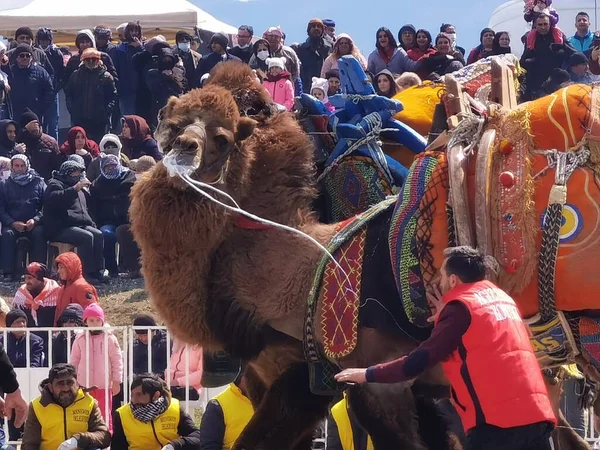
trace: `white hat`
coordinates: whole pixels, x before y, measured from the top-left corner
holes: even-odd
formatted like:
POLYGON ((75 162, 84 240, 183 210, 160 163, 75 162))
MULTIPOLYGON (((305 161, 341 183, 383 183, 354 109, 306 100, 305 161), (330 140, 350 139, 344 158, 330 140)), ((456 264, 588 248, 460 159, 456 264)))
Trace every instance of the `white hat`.
POLYGON ((327 80, 323 78, 315 77, 313 77, 312 80, 311 91, 310 89, 311 96, 312 94, 314 89, 318 89, 322 91, 324 95, 323 103, 328 103, 329 99, 328 98, 328 94, 329 84, 327 80))
POLYGON ((122 30, 124 30, 128 24, 127 22, 125 23, 123 23, 116 27, 116 29, 117 31, 122 30))
POLYGON ((266 62, 269 70, 273 67, 278 67, 282 70, 285 70, 285 66, 286 58, 284 57, 279 57, 281 58, 275 57, 271 57, 273 58, 267 58, 266 62))
POLYGON ((120 140, 118 136, 114 134, 108 134, 104 135, 99 144, 100 149, 102 153, 108 154, 112 154, 119 157, 122 149, 122 145, 120 140), (113 143, 117 147, 115 150, 109 149, 105 149, 105 145, 109 142, 113 143))

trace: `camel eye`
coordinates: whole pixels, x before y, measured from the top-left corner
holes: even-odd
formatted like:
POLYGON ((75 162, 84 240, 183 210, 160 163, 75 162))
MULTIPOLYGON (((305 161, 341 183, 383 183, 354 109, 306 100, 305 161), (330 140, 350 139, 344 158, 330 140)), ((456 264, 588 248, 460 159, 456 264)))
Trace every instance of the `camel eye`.
POLYGON ((214 136, 214 141, 217 147, 217 148, 222 149, 226 148, 230 143, 228 138, 229 137, 224 134, 218 134, 214 136))

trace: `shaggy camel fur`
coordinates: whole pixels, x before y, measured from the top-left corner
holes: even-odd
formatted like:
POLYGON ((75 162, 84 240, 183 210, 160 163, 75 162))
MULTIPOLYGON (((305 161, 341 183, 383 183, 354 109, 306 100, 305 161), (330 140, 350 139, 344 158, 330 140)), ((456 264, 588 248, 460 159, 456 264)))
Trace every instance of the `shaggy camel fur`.
MULTIPOLYGON (((130 212, 133 233, 142 251, 143 269, 151 299, 171 330, 186 341, 198 343, 209 349, 224 349, 249 362, 268 389, 254 417, 235 448, 308 448, 308 435, 324 415, 329 398, 310 395, 300 341, 289 338, 302 338, 304 305, 322 251, 301 237, 279 229, 257 231, 236 227, 236 217, 185 186, 181 180, 170 177, 164 165, 159 163, 152 171, 143 175, 133 188, 130 212), (265 432, 266 423, 272 432, 265 432)), ((198 167, 192 175, 194 179, 216 184, 249 212, 304 231, 323 244, 328 243, 335 234, 335 225, 320 225, 310 207, 316 195, 311 142, 289 114, 273 114, 251 72, 245 65, 225 62, 217 67, 208 86, 179 98, 171 98, 163 111, 156 135, 162 148, 196 160, 198 167), (237 104, 231 93, 215 83, 220 79, 224 86, 236 86, 237 104), (257 114, 253 119, 240 116, 240 110, 251 110, 257 114)), ((361 329, 358 346, 349 363, 374 364, 406 354, 417 344, 406 339, 398 341, 371 329, 361 329)), ((405 415, 396 417, 395 433, 407 433, 405 449, 426 449, 418 437, 428 416, 413 419, 419 413, 409 390, 405 389, 405 415)), ((367 431, 376 436, 377 431, 366 424, 367 431)))

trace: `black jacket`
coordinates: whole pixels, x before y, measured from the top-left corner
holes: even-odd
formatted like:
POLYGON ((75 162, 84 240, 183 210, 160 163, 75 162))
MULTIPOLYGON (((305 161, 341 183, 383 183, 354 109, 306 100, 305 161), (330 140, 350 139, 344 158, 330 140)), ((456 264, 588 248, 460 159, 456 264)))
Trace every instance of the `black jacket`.
POLYGON ((22 128, 17 137, 17 142, 26 144, 26 154, 30 161, 31 166, 46 182, 52 175, 52 171, 58 169, 62 163, 66 159, 65 155, 60 153, 56 140, 52 137, 43 133, 39 136, 33 136, 22 128))
POLYGON ((167 341, 166 332, 163 330, 157 330, 153 332, 151 343, 152 349, 151 371, 148 367, 148 345, 136 339, 133 345, 133 373, 136 374, 144 373, 149 371, 158 375, 164 379, 164 373, 167 367, 167 363, 170 353, 167 347, 167 341))
POLYGON ((107 70, 102 67, 100 67, 92 71, 82 66, 71 75, 68 82, 65 87, 65 93, 67 108, 71 115, 71 119, 72 123, 77 124, 87 123, 91 122, 100 124, 107 123, 111 115, 117 99, 117 95, 116 86, 113 78, 107 70))
POLYGON ((17 368, 23 368, 27 367, 27 356, 29 356, 30 367, 35 368, 43 367, 43 358, 44 346, 42 338, 33 333, 29 333, 29 355, 26 354, 27 348, 26 336, 18 339, 10 332, 7 335, 7 342, 5 345, 3 336, 0 336, 0 345, 5 346, 10 360, 13 366, 17 368))
POLYGON ((0 185, 0 221, 2 225, 7 227, 16 221, 26 222, 30 219, 34 219, 38 224, 41 220, 42 216, 42 205, 44 192, 46 185, 43 179, 36 175, 28 184, 24 185, 17 184, 10 177, 0 185))
POLYGON ((234 56, 238 58, 243 62, 246 64, 248 64, 253 54, 253 46, 251 45, 245 48, 242 48, 238 45, 229 50, 229 53, 234 56))
POLYGON ((30 108, 40 119, 44 116, 55 97, 55 93, 49 73, 40 65, 34 63, 26 68, 20 68, 16 65, 11 66, 12 78, 10 82, 11 90, 9 95, 12 104, 13 114, 13 118, 18 121, 26 108, 30 108))
POLYGON ((68 363, 68 348, 72 347, 74 340, 77 335, 75 332, 71 332, 71 338, 68 344, 68 338, 67 331, 60 331, 55 334, 52 338, 52 364, 64 363, 68 363))
POLYGON ((44 206, 43 210, 44 218, 44 230, 48 238, 51 239, 58 234, 61 230, 72 227, 96 226, 88 211, 88 203, 90 200, 89 192, 85 189, 78 191, 73 187, 69 187, 66 183, 57 178, 53 178, 48 181, 48 185, 44 195, 44 206))
POLYGON ((157 68, 150 69, 146 74, 146 84, 150 92, 152 104, 150 110, 148 123, 154 130, 158 123, 158 112, 164 107, 171 96, 180 97, 187 89, 187 80, 185 77, 185 69, 176 65, 169 76, 157 68), (180 82, 176 78, 176 72, 179 71, 178 75, 184 77, 180 82))
POLYGON ((313 41, 309 38, 297 48, 296 53, 301 63, 300 74, 303 86, 306 92, 310 92, 313 77, 320 77, 324 60, 328 57, 332 50, 331 46, 321 38, 317 41, 313 41))
MULTIPOLYGON (((62 87, 65 87, 68 83, 71 76, 74 72, 80 68, 80 55, 79 53, 72 56, 69 60, 64 71, 64 74, 62 78, 62 87)), ((101 52, 101 60, 107 72, 112 76, 116 84, 118 81, 118 76, 112 58, 107 53, 101 52)))
POLYGON ((2 392, 7 393, 13 393, 19 388, 19 384, 12 364, 7 354, 3 345, 0 345, 0 388, 2 392))
MULTIPOLYGON (((54 76, 54 70, 53 66, 46 53, 40 48, 32 47, 33 52, 32 55, 32 60, 46 70, 51 78, 55 77, 54 76)), ((16 65, 17 61, 17 55, 14 48, 6 52, 9 59, 9 66, 16 65)))
POLYGON ((198 65, 196 71, 195 82, 199 84, 200 80, 204 74, 208 73, 219 63, 224 61, 235 60, 240 61, 240 59, 233 55, 229 53, 225 53, 226 56, 224 60, 221 54, 211 53, 210 54, 203 56, 198 65))
POLYGON ((43 51, 46 55, 49 61, 54 73, 48 72, 51 77, 53 85, 55 92, 58 92, 61 87, 64 75, 65 67, 64 58, 62 52, 54 45, 49 45, 45 50, 40 47, 35 47, 35 48, 43 51))
POLYGON ((130 203, 129 196, 134 183, 136 179, 134 173, 129 170, 124 170, 120 177, 112 180, 108 179, 101 175, 95 179, 90 187, 91 205, 90 211, 93 218, 98 227, 106 225, 113 225, 118 226, 129 223, 128 216, 128 211, 130 203))

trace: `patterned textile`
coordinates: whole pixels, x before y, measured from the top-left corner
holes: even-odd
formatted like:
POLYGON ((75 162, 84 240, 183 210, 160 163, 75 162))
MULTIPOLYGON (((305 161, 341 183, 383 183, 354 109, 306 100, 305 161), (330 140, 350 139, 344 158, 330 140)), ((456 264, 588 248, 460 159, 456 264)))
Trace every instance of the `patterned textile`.
POLYGON ((595 317, 582 317, 579 321, 579 326, 581 346, 582 353, 588 361, 596 367, 600 369, 600 318, 595 317))
POLYGON ((362 156, 350 156, 345 158, 333 168, 324 180, 325 193, 327 204, 328 222, 336 222, 345 220, 367 210, 371 206, 380 202, 393 193, 392 188, 385 175, 378 170, 371 158, 362 156))

